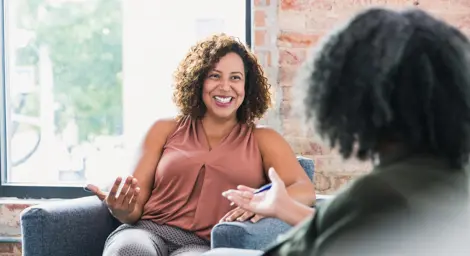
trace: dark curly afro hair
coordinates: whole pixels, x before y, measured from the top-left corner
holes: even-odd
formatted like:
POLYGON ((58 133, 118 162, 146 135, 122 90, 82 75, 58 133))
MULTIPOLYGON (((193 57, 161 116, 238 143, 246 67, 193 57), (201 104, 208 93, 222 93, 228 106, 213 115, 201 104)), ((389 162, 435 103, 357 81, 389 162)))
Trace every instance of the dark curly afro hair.
POLYGON ((424 153, 448 159, 453 166, 460 167, 467 163, 470 150, 470 47, 468 39, 456 29, 434 18, 420 10, 408 10, 399 12, 374 8, 359 14, 343 27, 329 36, 300 70, 297 86, 301 87, 303 102, 308 121, 313 121, 317 132, 331 143, 332 148, 338 145, 343 158, 349 158, 354 151, 354 146, 358 146, 357 157, 362 160, 369 159, 377 153, 377 148, 382 142, 393 141, 404 143, 406 147, 416 153, 424 153))
POLYGON ((261 118, 269 108, 271 103, 270 84, 265 76, 262 68, 254 54, 242 43, 237 38, 222 34, 217 34, 199 42, 191 48, 174 73, 174 83, 175 89, 173 97, 181 116, 190 116, 193 118, 202 118, 207 110, 202 99, 202 89, 204 81, 209 73, 223 56, 229 53, 236 53, 242 58, 245 68, 245 98, 241 106, 237 111, 237 118, 239 122, 251 124, 257 119, 261 118))

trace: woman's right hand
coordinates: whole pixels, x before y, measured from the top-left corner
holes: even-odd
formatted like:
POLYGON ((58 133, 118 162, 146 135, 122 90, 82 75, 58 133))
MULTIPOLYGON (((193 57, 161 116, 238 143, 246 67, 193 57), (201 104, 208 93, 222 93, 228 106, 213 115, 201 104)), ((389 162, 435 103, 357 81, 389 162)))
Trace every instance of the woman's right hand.
POLYGON ((131 176, 128 176, 125 181, 120 191, 118 191, 120 186, 122 182, 122 178, 118 177, 115 181, 109 193, 102 192, 97 186, 91 184, 87 185, 87 189, 93 193, 101 200, 105 203, 114 217, 121 221, 127 219, 133 212, 135 210, 137 199, 139 195, 140 189, 137 185, 137 179, 131 176))

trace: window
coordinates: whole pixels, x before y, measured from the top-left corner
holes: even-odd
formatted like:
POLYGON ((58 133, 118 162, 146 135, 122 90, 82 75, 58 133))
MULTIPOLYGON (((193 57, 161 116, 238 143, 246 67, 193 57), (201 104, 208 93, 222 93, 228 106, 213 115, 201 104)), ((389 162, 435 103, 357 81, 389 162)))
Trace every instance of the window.
POLYGON ((41 198, 71 198, 89 195, 82 188, 87 182, 99 185, 109 184, 118 175, 127 175, 132 169, 133 155, 146 130, 155 119, 176 114, 176 110, 171 100, 171 74, 185 53, 196 40, 216 32, 226 32, 248 42, 251 38, 251 1, 229 0, 188 0, 156 1, 138 0, 129 1, 117 0, 2 0, 1 50, 0 130, 1 154, 0 197, 41 198))

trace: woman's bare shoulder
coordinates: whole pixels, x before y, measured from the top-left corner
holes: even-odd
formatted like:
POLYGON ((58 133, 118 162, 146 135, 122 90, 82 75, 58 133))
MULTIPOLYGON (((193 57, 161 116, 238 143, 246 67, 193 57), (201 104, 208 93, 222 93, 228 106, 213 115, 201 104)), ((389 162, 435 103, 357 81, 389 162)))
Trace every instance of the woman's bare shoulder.
POLYGON ((257 137, 257 139, 266 140, 268 140, 274 137, 275 138, 279 137, 280 135, 277 131, 267 126, 263 125, 256 125, 253 130, 254 132, 255 137, 257 137))
POLYGON ((153 123, 148 132, 148 136, 150 137, 157 138, 165 138, 165 139, 176 129, 178 124, 180 121, 178 118, 174 117, 167 117, 169 118, 164 118, 158 119, 153 123))

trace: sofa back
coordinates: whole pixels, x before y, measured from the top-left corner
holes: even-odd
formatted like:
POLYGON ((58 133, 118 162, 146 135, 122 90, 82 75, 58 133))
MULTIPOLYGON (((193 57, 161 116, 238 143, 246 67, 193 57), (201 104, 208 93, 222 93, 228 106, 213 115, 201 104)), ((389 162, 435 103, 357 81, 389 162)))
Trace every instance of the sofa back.
POLYGON ((312 182, 314 182, 314 177, 315 169, 313 160, 309 158, 301 156, 297 156, 297 159, 304 170, 312 182))

